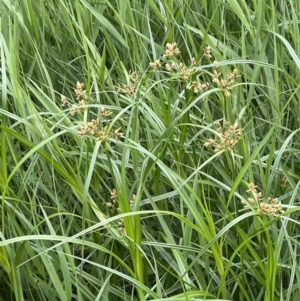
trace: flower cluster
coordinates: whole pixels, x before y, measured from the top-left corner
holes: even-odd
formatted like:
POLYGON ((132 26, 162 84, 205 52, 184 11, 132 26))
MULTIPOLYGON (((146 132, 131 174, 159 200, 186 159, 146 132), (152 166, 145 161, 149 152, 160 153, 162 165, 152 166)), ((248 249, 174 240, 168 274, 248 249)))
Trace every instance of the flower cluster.
MULTIPOLYGON (((116 189, 113 189, 110 194, 111 194, 111 199, 110 201, 106 203, 106 205, 109 209, 114 210, 116 209, 118 213, 121 213, 121 209, 118 205, 118 201, 117 199, 118 197, 116 189)), ((120 218, 117 224, 122 233, 126 235, 126 230, 124 227, 124 219, 122 218, 120 218)), ((136 201, 136 195, 133 194, 131 200, 129 201, 130 205, 133 205, 136 201)))
POLYGON ((79 128, 78 134, 82 139, 84 138, 89 134, 95 138, 97 140, 102 142, 107 141, 112 135, 116 140, 120 140, 118 139, 123 136, 123 133, 121 132, 121 128, 116 129, 109 132, 108 126, 107 125, 103 126, 100 122, 99 119, 92 119, 92 121, 85 123, 82 124, 79 128))
MULTIPOLYGON (((115 208, 117 209, 118 212, 121 212, 121 209, 118 207, 116 208, 117 203, 117 193, 116 189, 113 189, 110 194, 111 194, 111 201, 106 203, 106 206, 109 208, 113 208, 111 209, 115 208)), ((129 202, 131 206, 132 205, 136 202, 136 196, 137 195, 133 194, 132 197, 129 202)))
MULTIPOLYGON (((210 84, 207 80, 206 73, 201 68, 200 63, 193 57, 191 60, 189 67, 184 63, 180 61, 176 56, 180 55, 180 51, 176 43, 167 43, 165 52, 162 60, 158 60, 149 63, 149 66, 155 71, 159 70, 162 66, 166 71, 178 77, 182 81, 187 83, 186 88, 193 91, 196 94, 207 90, 210 88, 210 84)), ((214 64, 212 74, 212 82, 220 87, 226 97, 231 96, 231 90, 237 76, 237 69, 235 69, 223 79, 220 72, 217 71, 218 67, 218 62, 214 60, 212 55, 210 46, 206 46, 203 51, 202 59, 204 59, 206 64, 208 59, 209 62, 214 64)))
POLYGON ((163 55, 164 61, 158 60, 149 63, 149 66, 155 71, 159 69, 162 65, 168 72, 176 72, 176 74, 180 79, 184 81, 188 81, 191 77, 194 74, 200 71, 200 69, 194 69, 196 68, 191 69, 191 67, 195 67, 197 63, 195 58, 192 58, 190 66, 190 68, 188 68, 185 63, 178 61, 178 60, 174 58, 179 55, 180 51, 178 47, 177 48, 177 43, 167 43, 165 52, 163 55))
POLYGON ((155 60, 157 61, 151 62, 150 61, 149 65, 154 71, 158 70, 161 65, 161 64, 160 60, 155 60))
POLYGON ((99 123, 100 123, 99 119, 98 118, 96 119, 91 119, 93 120, 85 124, 82 124, 79 128, 79 133, 78 131, 79 136, 83 139, 89 132, 92 136, 93 135, 97 132, 99 123))
POLYGON ((284 213, 283 206, 282 208, 282 203, 277 199, 279 198, 273 198, 269 197, 266 201, 263 197, 262 192, 258 192, 256 188, 258 187, 252 183, 250 183, 248 187, 247 193, 251 194, 251 197, 248 198, 248 203, 244 202, 241 203, 244 205, 244 208, 251 208, 251 207, 255 208, 257 212, 262 214, 273 215, 277 214, 284 213))
POLYGON ((280 186, 283 187, 288 187, 289 185, 288 180, 283 174, 280 178, 279 183, 280 181, 280 186))
MULTIPOLYGON (((117 193, 116 189, 113 189, 110 194, 111 194, 111 201, 106 203, 106 206, 111 209, 114 209, 116 207, 117 203, 117 193)), ((119 209, 118 207, 117 210, 119 209)))
POLYGON ((136 87, 136 85, 134 84, 127 85, 125 84, 119 84, 115 86, 116 92, 119 93, 130 96, 131 97, 133 97, 135 93, 136 87))
POLYGON ((116 92, 122 94, 127 95, 131 97, 133 97, 135 93, 138 81, 139 81, 139 77, 136 72, 132 72, 130 69, 129 74, 130 82, 127 84, 121 83, 123 84, 118 84, 115 86, 116 92))
MULTIPOLYGON (((117 140, 124 135, 123 134, 120 127, 109 132, 109 128, 106 124, 107 122, 106 118, 112 114, 112 111, 108 110, 101 106, 100 114, 99 118, 93 119, 89 122, 83 123, 79 126, 78 135, 83 139, 88 135, 93 136, 96 140, 103 141, 109 140, 107 138, 113 137, 117 140), (99 120, 101 116, 101 121, 99 120)), ((76 89, 74 89, 77 102, 77 104, 71 104, 67 99, 66 95, 61 95, 61 106, 68 106, 72 108, 71 115, 75 115, 83 111, 86 105, 89 98, 84 88, 84 84, 77 81, 76 85, 76 89)), ((132 78, 136 78, 136 73, 132 73, 132 78)))
POLYGON ((242 135, 242 130, 240 129, 238 124, 231 125, 231 124, 225 120, 223 128, 219 121, 217 121, 216 124, 218 126, 217 130, 220 134, 221 135, 217 135, 214 139, 210 138, 204 143, 204 147, 213 148, 215 153, 216 152, 223 150, 227 150, 232 151, 240 139, 242 135))
POLYGON ((76 85, 76 89, 74 89, 75 94, 77 102, 77 104, 70 104, 65 95, 61 94, 61 105, 64 106, 68 105, 69 106, 72 108, 71 113, 71 115, 75 115, 81 112, 83 112, 87 103, 89 98, 87 94, 86 90, 84 90, 84 84, 77 81, 76 85))
POLYGON ((225 96, 228 97, 231 95, 231 90, 236 78, 238 73, 237 69, 234 69, 232 73, 227 74, 226 79, 224 79, 221 77, 221 73, 217 71, 217 67, 215 67, 213 72, 212 81, 215 84, 219 86, 222 90, 225 96))
POLYGON ((76 89, 74 89, 75 94, 76 96, 76 100, 80 101, 84 100, 82 101, 88 101, 88 96, 86 92, 86 90, 84 90, 84 84, 79 82, 78 80, 76 84, 76 89))
POLYGON ((132 198, 130 201, 131 206, 132 205, 135 204, 136 200, 136 195, 134 194, 133 193, 132 198))
POLYGON ((206 46, 204 49, 203 54, 206 58, 211 59, 212 58, 211 51, 211 47, 210 46, 206 46))
POLYGON ((187 89, 192 89, 194 93, 199 93, 200 91, 204 91, 208 90, 210 86, 208 82, 204 83, 200 83, 196 81, 192 81, 194 82, 191 82, 187 85, 187 89))
POLYGON ((165 54, 162 56, 165 58, 172 57, 180 54, 180 51, 178 47, 177 49, 177 44, 175 43, 167 43, 166 46, 165 54))

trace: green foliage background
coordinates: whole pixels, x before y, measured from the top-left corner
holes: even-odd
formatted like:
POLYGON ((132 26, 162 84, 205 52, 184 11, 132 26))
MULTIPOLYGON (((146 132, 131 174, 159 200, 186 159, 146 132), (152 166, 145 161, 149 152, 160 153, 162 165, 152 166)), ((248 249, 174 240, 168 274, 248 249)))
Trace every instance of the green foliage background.
POLYGON ((299 242, 299 195, 300 63, 299 4, 297 0, 226 0, 167 0, 94 0, 2 0, 0 6, 1 103, 0 112, 0 187, 1 191, 0 218, 0 300, 177 300, 300 300, 299 242), (223 137, 215 121, 226 129, 225 122, 242 130, 237 145, 215 151, 207 146, 208 138, 220 142, 223 137), (224 85, 213 83, 214 59, 218 62, 219 78, 225 79, 237 68, 238 74, 228 89, 230 96, 226 97, 224 85), (99 131, 109 136, 102 140, 90 131, 83 140, 78 133, 82 126, 99 117, 99 131), (79 114, 72 114, 77 102, 75 92, 77 82, 84 83, 88 100, 79 114), (269 203, 276 198, 285 212, 273 214, 261 213, 261 203, 269 203), (167 43, 176 43, 181 54, 173 58, 163 57, 167 43), (200 71, 183 80, 179 68, 182 62, 188 71, 200 71), (188 86, 196 82, 207 85, 198 93, 188 86), (148 64, 160 60, 161 66, 155 72, 148 64), (134 85, 134 93, 127 95, 121 88, 134 85), (69 106, 61 106, 61 94, 67 97, 69 106), (175 63, 173 72, 168 72, 166 64, 175 63), (113 134, 117 129, 124 134, 121 138, 113 134), (203 54, 208 48, 211 52, 211 59, 203 54), (197 65, 190 65, 194 57, 197 65), (113 113, 104 117, 104 111, 113 113), (115 188, 117 198, 111 195, 115 188), (249 193, 252 182, 256 185, 249 193))

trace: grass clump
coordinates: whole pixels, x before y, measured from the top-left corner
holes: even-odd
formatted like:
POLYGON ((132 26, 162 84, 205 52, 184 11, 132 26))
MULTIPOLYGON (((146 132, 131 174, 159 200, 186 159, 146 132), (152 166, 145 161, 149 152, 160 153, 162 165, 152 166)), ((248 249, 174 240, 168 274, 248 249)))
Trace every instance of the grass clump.
POLYGON ((0 299, 5 300, 234 300, 298 300, 300 295, 298 262, 299 208, 299 78, 299 6, 297 1, 255 1, 249 4, 244 1, 124 1, 48 0, 13 1, 4 0, 1 9, 1 118, 0 129, 1 163, 0 299))

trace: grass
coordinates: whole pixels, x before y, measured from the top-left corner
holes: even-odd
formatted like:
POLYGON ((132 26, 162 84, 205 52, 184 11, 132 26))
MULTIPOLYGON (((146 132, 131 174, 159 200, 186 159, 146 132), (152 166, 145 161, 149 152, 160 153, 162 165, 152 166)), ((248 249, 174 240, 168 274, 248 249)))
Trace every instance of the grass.
POLYGON ((217 1, 180 0, 175 1, 39 0, 18 1, 3 0, 0 8, 1 102, 0 143, 1 149, 0 300, 60 300, 64 301, 115 300, 214 300, 271 301, 296 300, 300 299, 299 240, 299 197, 300 61, 299 6, 297 0, 245 1, 237 0, 217 1))

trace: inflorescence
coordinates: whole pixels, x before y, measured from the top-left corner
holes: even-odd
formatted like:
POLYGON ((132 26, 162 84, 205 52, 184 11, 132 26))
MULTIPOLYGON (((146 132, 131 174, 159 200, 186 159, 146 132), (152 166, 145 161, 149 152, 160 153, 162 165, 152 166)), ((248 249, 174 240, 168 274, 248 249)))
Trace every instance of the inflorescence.
POLYGON ((274 198, 268 197, 266 200, 263 196, 262 192, 258 192, 257 190, 257 186, 252 183, 250 183, 248 187, 247 194, 248 192, 251 196, 248 198, 247 202, 242 202, 244 206, 244 208, 249 208, 253 207, 257 212, 262 214, 273 215, 277 214, 284 213, 284 212, 281 201, 278 200, 278 198, 274 198))
POLYGON ((228 121, 225 121, 223 127, 219 121, 218 120, 215 124, 218 126, 217 131, 221 134, 214 137, 216 138, 209 138, 204 144, 204 146, 210 148, 214 149, 214 152, 218 152, 222 150, 225 150, 232 151, 235 146, 236 146, 242 135, 242 132, 238 124, 231 125, 228 121))
MULTIPOLYGON (((107 118, 114 113, 101 106, 99 117, 92 120, 88 122, 83 122, 79 127, 78 135, 83 139, 88 135, 94 138, 98 141, 102 142, 107 141, 110 137, 114 137, 116 141, 124 135, 121 131, 121 128, 119 128, 109 131, 109 128, 107 124, 107 118)), ((71 115, 77 115, 85 110, 88 103, 89 97, 85 89, 84 88, 84 84, 77 81, 76 85, 76 89, 74 89, 75 95, 77 102, 78 103, 74 104, 70 103, 65 95, 61 95, 61 106, 67 106, 71 107, 71 115)))

